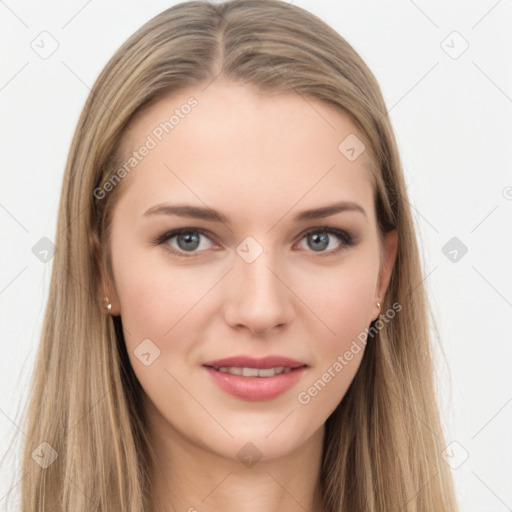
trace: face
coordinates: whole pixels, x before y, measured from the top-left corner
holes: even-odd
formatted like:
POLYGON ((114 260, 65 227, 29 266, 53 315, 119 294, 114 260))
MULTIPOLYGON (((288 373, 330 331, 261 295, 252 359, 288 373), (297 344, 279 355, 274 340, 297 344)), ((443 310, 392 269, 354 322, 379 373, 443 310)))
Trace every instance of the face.
POLYGON ((138 117, 123 141, 127 161, 137 150, 136 163, 122 179, 123 192, 114 208, 111 241, 113 276, 107 287, 114 314, 121 314, 127 349, 133 369, 145 392, 145 405, 151 427, 168 437, 231 459, 250 441, 257 449, 260 457, 271 459, 292 452, 323 432, 323 424, 342 399, 358 369, 365 347, 358 337, 381 312, 375 303, 384 297, 396 248, 396 238, 389 234, 381 258, 368 163, 369 151, 341 152, 338 145, 348 136, 365 139, 348 117, 321 102, 295 95, 271 95, 243 86, 215 81, 205 89, 192 89, 164 98, 138 117), (345 202, 345 208, 322 210, 345 202), (231 357, 243 358, 235 361, 219 361, 231 357))

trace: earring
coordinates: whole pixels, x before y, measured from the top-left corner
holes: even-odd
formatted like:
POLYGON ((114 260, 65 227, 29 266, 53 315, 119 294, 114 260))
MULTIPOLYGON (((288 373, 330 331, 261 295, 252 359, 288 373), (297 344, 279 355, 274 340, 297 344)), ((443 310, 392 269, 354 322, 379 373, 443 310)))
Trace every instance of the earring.
POLYGON ((105 297, 104 300, 106 303, 106 308, 109 312, 112 308, 112 305, 109 300, 108 297, 105 297))
POLYGON ((380 310, 381 306, 380 302, 377 302, 377 306, 380 310))

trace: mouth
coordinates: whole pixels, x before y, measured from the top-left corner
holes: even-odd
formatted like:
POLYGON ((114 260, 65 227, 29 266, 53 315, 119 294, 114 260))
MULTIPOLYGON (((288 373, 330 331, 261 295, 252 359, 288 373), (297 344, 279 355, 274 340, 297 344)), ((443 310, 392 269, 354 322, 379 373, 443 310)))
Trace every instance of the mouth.
POLYGON ((239 367, 234 366, 230 367, 216 367, 205 365, 207 368, 211 368, 219 372, 224 373, 228 373, 232 375, 247 377, 253 377, 266 378, 291 372, 299 368, 305 367, 305 365, 296 367, 285 367, 281 366, 277 367, 267 368, 239 367))
POLYGON ((254 401, 270 400, 282 394, 297 384, 308 367, 305 363, 287 358, 273 356, 261 359, 256 359, 245 357, 237 357, 205 363, 203 366, 217 386, 225 392, 240 399, 254 401))

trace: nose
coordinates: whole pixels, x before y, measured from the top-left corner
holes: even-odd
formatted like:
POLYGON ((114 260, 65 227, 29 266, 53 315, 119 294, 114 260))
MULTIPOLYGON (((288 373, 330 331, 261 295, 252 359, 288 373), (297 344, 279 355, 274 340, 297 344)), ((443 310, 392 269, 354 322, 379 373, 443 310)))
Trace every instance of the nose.
POLYGON ((225 317, 227 324, 236 329, 249 329, 254 335, 265 336, 270 334, 279 327, 282 329, 290 323, 294 313, 293 302, 294 295, 286 284, 286 279, 274 260, 270 257, 268 252, 265 252, 250 264, 237 256, 233 271, 230 274, 229 285, 231 289, 228 294, 229 299, 225 307, 225 317))

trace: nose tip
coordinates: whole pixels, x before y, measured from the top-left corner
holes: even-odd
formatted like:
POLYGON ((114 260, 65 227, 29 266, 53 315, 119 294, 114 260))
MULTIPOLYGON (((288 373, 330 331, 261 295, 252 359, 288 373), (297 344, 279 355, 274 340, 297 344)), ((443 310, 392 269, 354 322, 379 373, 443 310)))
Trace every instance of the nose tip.
MULTIPOLYGON (((282 323, 278 323, 277 325, 272 325, 269 322, 268 327, 264 326, 259 327, 254 324, 248 324, 246 325, 254 336, 260 336, 271 330, 275 329, 280 328, 286 324, 282 323)), ((242 324, 240 324, 240 328, 241 327, 245 326, 242 324)))
POLYGON ((271 268, 269 258, 270 250, 262 249, 260 256, 248 264, 243 257, 235 264, 236 268, 231 282, 235 282, 229 303, 226 309, 226 321, 232 326, 238 328, 247 327, 253 335, 261 336, 270 330, 285 326, 291 319, 293 309, 290 303, 290 297, 286 287, 271 268))

